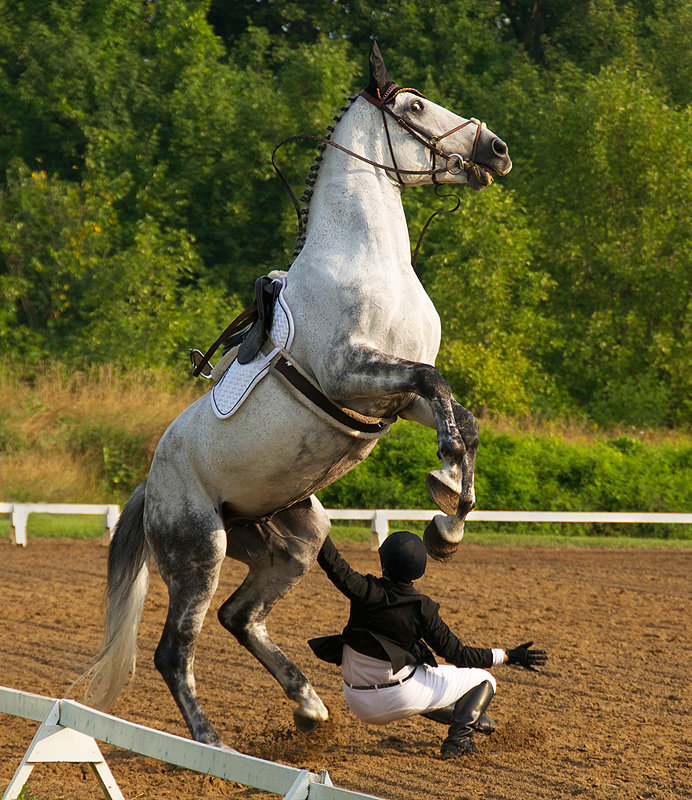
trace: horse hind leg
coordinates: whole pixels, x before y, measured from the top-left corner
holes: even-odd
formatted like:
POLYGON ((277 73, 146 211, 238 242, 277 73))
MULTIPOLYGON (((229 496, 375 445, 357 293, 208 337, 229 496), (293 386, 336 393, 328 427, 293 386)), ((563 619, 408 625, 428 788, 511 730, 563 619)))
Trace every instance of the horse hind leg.
POLYGON ((207 744, 220 745, 221 741, 203 709, 197 695, 193 668, 196 642, 209 606, 218 584, 221 565, 225 554, 226 538, 219 519, 209 516, 203 524, 204 515, 195 516, 188 513, 186 517, 175 521, 175 531, 163 526, 154 526, 149 538, 153 541, 158 568, 169 592, 169 607, 162 635, 154 656, 155 665, 166 683, 194 739, 207 744))
POLYGON ((299 705, 293 714, 297 727, 305 729, 328 719, 328 711, 306 677, 269 637, 266 628, 266 619, 275 603, 296 585, 312 565, 330 528, 330 520, 318 500, 312 496, 310 500, 276 514, 269 523, 234 525, 228 529, 228 555, 249 565, 249 571, 243 583, 219 609, 218 616, 221 624, 233 634, 241 644, 251 652, 279 683, 288 697, 299 705))

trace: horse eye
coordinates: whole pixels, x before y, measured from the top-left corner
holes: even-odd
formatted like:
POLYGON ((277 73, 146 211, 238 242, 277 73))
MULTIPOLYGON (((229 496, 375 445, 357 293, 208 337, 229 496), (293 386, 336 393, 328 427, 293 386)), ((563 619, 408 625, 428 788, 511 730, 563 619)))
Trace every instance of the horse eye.
POLYGON ((423 104, 418 100, 413 100, 410 106, 410 111, 418 113, 422 111, 423 109, 423 104))

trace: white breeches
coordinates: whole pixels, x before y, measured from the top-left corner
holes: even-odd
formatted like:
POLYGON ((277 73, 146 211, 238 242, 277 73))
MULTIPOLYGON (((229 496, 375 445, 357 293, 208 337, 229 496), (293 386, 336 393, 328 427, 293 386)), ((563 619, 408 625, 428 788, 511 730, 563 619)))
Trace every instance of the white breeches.
MULTIPOLYGON (((426 665, 415 667, 415 675, 404 683, 381 689, 360 690, 351 688, 344 683, 343 690, 346 702, 352 712, 362 721, 375 724, 384 724, 400 719, 446 707, 454 703, 471 689, 485 681, 489 681, 495 691, 497 683, 491 673, 483 669, 473 668, 459 668, 448 665, 433 667, 426 665)), ((408 667, 395 676, 400 678, 414 667, 408 667)))

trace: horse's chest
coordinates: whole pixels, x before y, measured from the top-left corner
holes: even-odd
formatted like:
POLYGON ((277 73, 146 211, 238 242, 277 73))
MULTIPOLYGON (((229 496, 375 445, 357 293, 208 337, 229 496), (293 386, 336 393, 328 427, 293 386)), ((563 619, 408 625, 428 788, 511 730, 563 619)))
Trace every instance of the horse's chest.
POLYGON ((379 282, 355 287, 347 285, 316 302, 309 303, 297 302, 295 311, 296 325, 296 345, 311 350, 317 342, 321 348, 329 341, 329 351, 334 354, 347 349, 355 342, 390 355, 415 361, 434 362, 440 343, 440 320, 432 302, 420 284, 416 282, 379 282))

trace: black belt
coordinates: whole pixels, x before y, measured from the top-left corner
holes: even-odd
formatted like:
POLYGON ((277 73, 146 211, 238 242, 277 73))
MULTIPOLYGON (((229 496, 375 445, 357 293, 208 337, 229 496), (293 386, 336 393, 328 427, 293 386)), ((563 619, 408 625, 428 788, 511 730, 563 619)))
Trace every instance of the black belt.
POLYGON ((350 688, 356 690, 368 690, 388 688, 401 684, 413 677, 416 671, 415 667, 407 676, 401 679, 385 683, 374 685, 354 685, 343 679, 344 683, 350 688))

